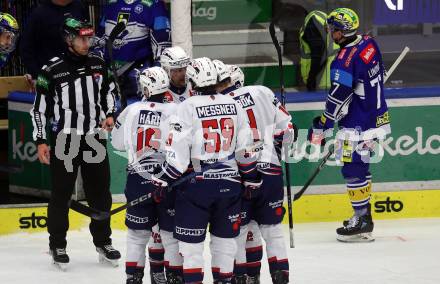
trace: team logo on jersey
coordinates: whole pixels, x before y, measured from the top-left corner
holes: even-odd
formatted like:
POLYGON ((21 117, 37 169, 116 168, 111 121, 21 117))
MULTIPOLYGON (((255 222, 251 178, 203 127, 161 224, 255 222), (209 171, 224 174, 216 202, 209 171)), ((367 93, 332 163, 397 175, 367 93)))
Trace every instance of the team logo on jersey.
POLYGON ((101 82, 102 74, 100 73, 94 73, 93 76, 94 81, 98 84, 99 84, 100 80, 101 82))
POLYGON ((360 54, 361 59, 363 60, 365 64, 368 64, 374 56, 376 54, 376 50, 372 43, 370 43, 360 54))
POLYGON ((137 14, 139 14, 143 12, 143 5, 139 4, 137 5, 136 6, 134 10, 137 14))
POLYGON ((118 23, 121 22, 127 23, 129 22, 130 14, 131 13, 127 13, 122 12, 118 13, 117 21, 118 23))
POLYGON ((231 115, 235 115, 237 114, 236 107, 234 104, 220 104, 216 105, 213 105, 196 107, 197 114, 199 118, 204 118, 216 116, 231 115))
POLYGON ((249 93, 245 93, 245 94, 233 98, 242 108, 246 108, 250 106, 254 106, 255 104, 250 94, 249 93))
POLYGON ((179 99, 182 103, 185 99, 185 97, 181 96, 180 98, 179 96, 179 99))
POLYGON ((141 110, 139 115, 138 124, 141 125, 147 125, 158 126, 160 125, 161 113, 161 112, 146 110, 141 110))

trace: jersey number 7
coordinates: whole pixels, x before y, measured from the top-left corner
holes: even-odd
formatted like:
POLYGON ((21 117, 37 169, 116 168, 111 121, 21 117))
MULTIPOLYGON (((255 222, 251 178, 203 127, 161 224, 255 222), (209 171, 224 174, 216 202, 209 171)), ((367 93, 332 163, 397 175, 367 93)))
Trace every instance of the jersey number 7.
POLYGON ((217 153, 221 151, 228 151, 231 145, 234 134, 234 121, 230 118, 222 118, 220 119, 211 119, 202 121, 203 133, 203 137, 206 141, 204 145, 205 145, 205 151, 208 153, 217 153))

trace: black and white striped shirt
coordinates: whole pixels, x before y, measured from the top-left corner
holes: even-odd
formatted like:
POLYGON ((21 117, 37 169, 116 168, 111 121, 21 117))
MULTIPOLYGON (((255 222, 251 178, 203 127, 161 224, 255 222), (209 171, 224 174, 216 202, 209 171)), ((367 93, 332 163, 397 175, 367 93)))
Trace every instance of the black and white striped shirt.
POLYGON ((114 114, 115 110, 115 86, 104 61, 101 57, 94 55, 90 55, 86 57, 78 57, 68 52, 60 57, 53 57, 48 64, 43 67, 37 79, 36 87, 37 93, 33 108, 30 112, 34 128, 33 134, 33 138, 38 144, 46 143, 46 121, 50 120, 53 131, 57 132, 62 131, 67 134, 74 133, 81 135, 92 133, 99 125, 100 121, 114 114))

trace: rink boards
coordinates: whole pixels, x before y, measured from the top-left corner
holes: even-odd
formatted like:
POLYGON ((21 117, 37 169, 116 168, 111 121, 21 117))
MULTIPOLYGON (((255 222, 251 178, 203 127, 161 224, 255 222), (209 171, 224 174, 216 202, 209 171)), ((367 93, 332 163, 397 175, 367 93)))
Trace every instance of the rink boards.
MULTIPOLYGON (((440 217, 440 190, 415 190, 411 191, 383 192, 377 192, 372 194, 372 208, 374 219, 419 218, 440 217)), ((317 194, 315 195, 305 195, 294 204, 294 223, 313 222, 340 221, 352 215, 352 211, 347 194, 317 194)), ((0 208, 0 235, 19 233, 30 233, 46 231, 47 221, 47 209, 45 203, 34 207, 0 208)), ((70 230, 88 229, 89 219, 71 209, 69 214, 70 230)), ((124 219, 125 215, 123 211, 113 216, 111 224, 113 229, 125 230, 124 219)), ((115 203, 113 207, 121 206, 121 203, 115 203)), ((286 215, 283 222, 286 224, 288 219, 286 215)))

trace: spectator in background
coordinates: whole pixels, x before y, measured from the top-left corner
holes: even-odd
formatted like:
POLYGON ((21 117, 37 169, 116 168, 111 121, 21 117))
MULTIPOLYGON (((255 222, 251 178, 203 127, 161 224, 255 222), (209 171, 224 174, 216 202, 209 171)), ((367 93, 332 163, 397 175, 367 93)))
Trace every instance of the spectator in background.
POLYGON ((339 48, 337 44, 330 39, 326 29, 326 24, 327 14, 321 11, 315 10, 307 15, 305 19, 304 24, 300 31, 300 61, 301 75, 303 80, 306 85, 308 91, 313 91, 317 89, 329 89, 330 85, 330 65, 333 60, 336 53, 339 48))
POLYGON ((20 45, 20 54, 28 74, 27 75, 28 80, 34 82, 43 65, 47 63, 53 57, 66 51, 66 46, 61 35, 61 29, 65 19, 71 17, 83 20, 88 21, 89 17, 87 9, 82 5, 80 0, 45 0, 32 12, 23 32, 23 36, 20 45))
POLYGON ((6 64, 9 57, 9 54, 15 50, 17 37, 19 32, 19 28, 18 24, 16 20, 12 15, 5 13, 0 13, 0 67, 2 67, 6 64))
POLYGON ((171 45, 170 21, 169 20, 168 12, 163 1, 153 0, 115 0, 109 2, 106 6, 104 12, 104 16, 101 22, 101 28, 105 30, 105 38, 107 38, 118 22, 125 22, 126 26, 126 30, 119 35, 114 43, 113 58, 116 62, 117 73, 120 78, 120 84, 122 89, 127 97, 138 96, 140 93, 137 80, 139 72, 148 67, 156 65, 163 50, 171 45))

